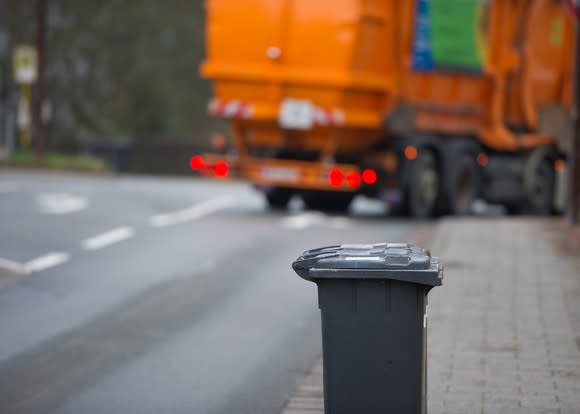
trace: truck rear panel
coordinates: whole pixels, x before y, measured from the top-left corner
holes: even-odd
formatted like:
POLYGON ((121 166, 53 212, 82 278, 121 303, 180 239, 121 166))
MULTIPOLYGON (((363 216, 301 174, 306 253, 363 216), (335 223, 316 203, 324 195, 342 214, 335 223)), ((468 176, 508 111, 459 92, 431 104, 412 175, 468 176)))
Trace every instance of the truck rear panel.
POLYGON ((300 149, 320 151, 326 155, 333 155, 338 152, 364 151, 379 139, 376 132, 381 124, 385 111, 392 107, 397 63, 394 51, 394 0, 373 1, 341 0, 326 2, 303 0, 250 0, 242 2, 235 0, 212 0, 207 2, 208 14, 208 57, 201 70, 203 75, 212 79, 216 97, 210 105, 210 113, 232 119, 237 128, 238 146, 300 149), (285 123, 286 128, 280 128, 279 122, 285 123))

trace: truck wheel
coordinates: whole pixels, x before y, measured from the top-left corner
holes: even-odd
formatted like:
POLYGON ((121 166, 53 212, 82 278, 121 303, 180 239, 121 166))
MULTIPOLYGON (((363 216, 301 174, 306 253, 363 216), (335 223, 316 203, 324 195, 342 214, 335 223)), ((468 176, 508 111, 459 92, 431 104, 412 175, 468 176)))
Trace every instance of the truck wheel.
POLYGON ((507 203, 505 204, 504 205, 505 211, 508 216, 516 216, 521 215, 525 213, 525 207, 523 203, 507 203))
POLYGON ((277 187, 273 187, 265 191, 265 197, 268 204, 270 208, 275 209, 285 209, 293 194, 293 190, 287 188, 277 187))
POLYGON ((545 148, 538 148, 532 152, 527 161, 524 173, 524 186, 526 193, 527 203, 530 213, 541 215, 548 215, 552 213, 553 209, 553 200, 555 188, 555 173, 552 162, 549 156, 549 149, 545 148))
POLYGON ((345 212, 349 207, 351 202, 355 194, 348 192, 313 191, 308 191, 301 194, 306 207, 311 210, 315 210, 333 212, 345 212))
POLYGON ((472 154, 464 152, 459 154, 459 158, 453 165, 449 166, 449 171, 446 178, 446 189, 444 198, 445 210, 451 214, 464 215, 471 213, 471 207, 477 196, 479 191, 480 181, 480 171, 472 154))
POLYGON ((436 159, 432 151, 423 148, 416 159, 410 162, 409 180, 407 184, 405 202, 407 209, 410 215, 417 218, 426 218, 432 216, 439 193, 440 183, 439 173, 437 167, 436 159))

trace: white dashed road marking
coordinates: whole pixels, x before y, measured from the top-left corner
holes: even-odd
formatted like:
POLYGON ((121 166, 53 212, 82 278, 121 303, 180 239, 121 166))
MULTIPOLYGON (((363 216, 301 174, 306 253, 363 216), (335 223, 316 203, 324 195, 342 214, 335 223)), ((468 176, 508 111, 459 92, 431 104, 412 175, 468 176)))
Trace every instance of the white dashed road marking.
POLYGON ((234 198, 227 196, 206 201, 195 205, 189 208, 169 213, 161 214, 150 217, 149 222, 152 227, 162 227, 186 222, 198 219, 205 216, 227 208, 234 204, 234 198))
POLYGON ((9 260, 8 259, 0 258, 0 268, 3 269, 7 270, 10 272, 18 274, 27 274, 28 272, 24 264, 9 260))
POLYGON ((309 227, 313 225, 322 224, 326 220, 326 216, 322 213, 318 212, 306 212, 286 217, 282 221, 282 225, 287 228, 297 230, 301 230, 309 227))
POLYGON ((305 212, 298 214, 289 216, 282 219, 282 223, 283 227, 293 230, 302 230, 315 225, 323 225, 331 228, 340 230, 348 228, 351 226, 352 222, 348 217, 330 217, 320 212, 305 212))
MULTIPOLYGON (((235 200, 229 196, 209 200, 195 205, 189 208, 150 217, 149 224, 154 227, 162 227, 186 222, 198 219, 234 205, 235 200)), ((51 252, 24 263, 16 262, 8 259, 0 258, 0 268, 22 275, 45 270, 70 261, 70 254, 65 252, 51 252)), ((48 214, 65 214, 81 210, 87 207, 88 203, 85 198, 65 193, 44 193, 37 197, 41 212, 48 214)), ((86 250, 97 250, 132 237, 135 233, 132 227, 122 226, 82 241, 82 248, 86 250)))
POLYGON ((328 224, 330 228, 337 229, 345 229, 350 227, 352 223, 350 219, 346 217, 335 217, 328 220, 328 224))
POLYGON ((88 202, 86 198, 66 193, 45 193, 37 196, 37 201, 41 212, 47 214, 65 214, 83 210, 88 206, 88 202))
POLYGON ((70 257, 69 253, 59 252, 52 252, 45 255, 41 256, 26 263, 24 266, 26 273, 38 272, 64 263, 68 261, 70 257))
POLYGON ((82 243, 83 249, 90 250, 97 250, 129 238, 133 236, 134 232, 132 228, 125 226, 119 227, 104 233, 85 240, 82 243))

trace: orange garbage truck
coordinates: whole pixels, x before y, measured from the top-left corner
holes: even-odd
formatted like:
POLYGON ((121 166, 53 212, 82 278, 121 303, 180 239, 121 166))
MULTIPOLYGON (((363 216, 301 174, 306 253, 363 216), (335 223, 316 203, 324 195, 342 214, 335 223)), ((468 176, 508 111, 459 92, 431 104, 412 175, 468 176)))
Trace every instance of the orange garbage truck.
POLYGON ((356 194, 379 198, 414 217, 469 213, 475 198, 505 205, 508 210, 547 214, 561 209, 572 133, 570 119, 573 55, 574 21, 562 0, 207 0, 207 58, 199 71, 213 83, 214 96, 208 106, 211 115, 230 119, 234 154, 197 154, 191 158, 191 168, 218 177, 243 176, 263 192, 270 207, 283 209, 295 193, 300 195, 309 209, 345 210, 356 194))

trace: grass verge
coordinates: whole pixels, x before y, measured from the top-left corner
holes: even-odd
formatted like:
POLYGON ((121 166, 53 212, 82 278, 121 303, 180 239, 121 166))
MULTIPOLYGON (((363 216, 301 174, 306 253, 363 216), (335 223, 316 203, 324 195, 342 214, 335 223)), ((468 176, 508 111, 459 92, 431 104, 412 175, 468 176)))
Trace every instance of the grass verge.
POLYGON ((28 151, 14 151, 9 158, 0 161, 0 166, 30 168, 36 168, 67 171, 68 170, 92 172, 108 172, 110 169, 106 162, 101 159, 88 155, 70 154, 51 152, 46 152, 41 155, 28 151))

